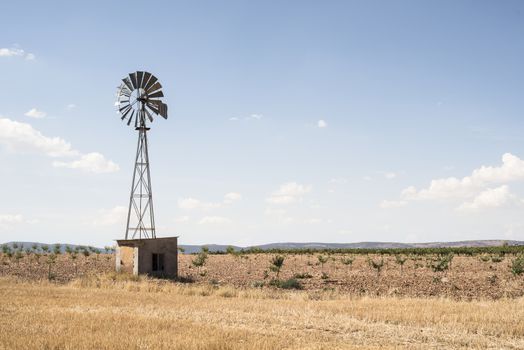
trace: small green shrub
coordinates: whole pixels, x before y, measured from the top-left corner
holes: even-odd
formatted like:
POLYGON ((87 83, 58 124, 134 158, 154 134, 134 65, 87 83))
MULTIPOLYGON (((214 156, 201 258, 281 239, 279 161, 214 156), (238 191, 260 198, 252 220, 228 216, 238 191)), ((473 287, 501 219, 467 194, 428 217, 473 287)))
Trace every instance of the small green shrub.
POLYGON ((354 261, 354 258, 350 257, 348 258, 342 258, 341 260, 342 264, 346 265, 347 267, 348 265, 350 269, 354 261))
POLYGON ((200 268, 200 267, 204 266, 207 260, 208 256, 205 252, 200 252, 192 261, 192 263, 195 267, 200 268))
POLYGON ((307 272, 303 273, 296 273, 294 276, 294 278, 299 279, 305 279, 312 278, 313 276, 307 272))
POLYGON ((284 263, 285 258, 281 255, 277 255, 272 258, 271 263, 270 270, 276 273, 276 278, 278 279, 280 271, 284 263))
POLYGON ((252 283, 252 287, 256 288, 260 288, 264 287, 265 283, 264 281, 255 281, 252 283))
POLYGON ((481 255, 479 259, 484 262, 486 262, 490 261, 490 256, 488 255, 481 255))
POLYGON ((524 273, 524 254, 521 254, 514 259, 513 259, 510 266, 511 272, 515 275, 519 275, 519 276, 524 273))
POLYGON ((407 257, 406 257, 402 255, 395 255, 395 261, 400 267, 400 271, 402 275, 403 273, 403 266, 407 260, 407 257))
POLYGON ((377 274, 377 278, 381 276, 380 275, 382 269, 384 265, 384 260, 382 257, 381 259, 376 261, 372 259, 369 258, 368 261, 369 266, 376 270, 377 274))
POLYGON ((326 257, 322 255, 318 255, 317 257, 318 261, 321 265, 321 269, 323 270, 324 268, 324 264, 328 261, 328 257, 326 257))
POLYGON ((303 288, 299 281, 296 279, 292 278, 283 281, 275 279, 271 280, 269 284, 272 286, 283 289, 295 289, 299 290, 303 288))
POLYGON ((495 255, 494 257, 493 255, 491 259, 493 263, 499 263, 503 261, 504 259, 505 258, 501 255, 495 255))

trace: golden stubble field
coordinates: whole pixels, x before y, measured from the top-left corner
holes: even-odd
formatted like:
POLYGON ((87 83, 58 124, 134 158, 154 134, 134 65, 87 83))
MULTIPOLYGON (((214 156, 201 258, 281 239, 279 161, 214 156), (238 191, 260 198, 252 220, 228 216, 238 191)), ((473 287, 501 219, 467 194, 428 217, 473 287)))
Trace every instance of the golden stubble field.
POLYGON ((524 298, 492 300, 462 301, 438 298, 352 297, 344 293, 329 291, 289 291, 206 285, 182 284, 144 278, 136 279, 114 273, 82 277, 65 284, 42 282, 29 282, 7 277, 0 278, 0 349, 400 349, 524 349, 524 298))

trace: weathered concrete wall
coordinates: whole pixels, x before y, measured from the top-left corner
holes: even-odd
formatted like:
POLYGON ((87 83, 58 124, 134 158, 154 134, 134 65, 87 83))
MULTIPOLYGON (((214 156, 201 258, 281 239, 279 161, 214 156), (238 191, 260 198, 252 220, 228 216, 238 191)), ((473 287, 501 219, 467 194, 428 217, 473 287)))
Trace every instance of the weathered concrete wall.
POLYGON ((116 253, 116 271, 119 272, 130 273, 134 273, 135 261, 135 248, 128 246, 117 246, 116 253))
POLYGON ((169 238, 161 238, 145 240, 141 241, 144 243, 139 249, 138 264, 138 274, 163 275, 169 277, 177 277, 178 273, 178 254, 177 237, 171 237, 169 238), (164 254, 164 271, 158 271, 156 272, 152 270, 152 254, 164 254))

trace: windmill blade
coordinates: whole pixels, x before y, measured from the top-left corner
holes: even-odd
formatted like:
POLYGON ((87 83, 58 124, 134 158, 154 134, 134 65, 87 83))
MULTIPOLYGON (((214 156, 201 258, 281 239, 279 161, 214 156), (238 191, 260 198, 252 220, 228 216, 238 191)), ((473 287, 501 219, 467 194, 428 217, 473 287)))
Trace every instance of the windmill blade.
POLYGON ((159 114, 159 110, 158 107, 153 104, 151 104, 147 103, 146 106, 151 109, 154 113, 158 115, 159 114))
POLYGON ((128 77, 127 77, 123 79, 122 80, 129 90, 132 91, 133 89, 132 85, 128 77))
POLYGON ((158 82, 157 82, 154 84, 148 89, 146 91, 147 94, 153 93, 153 92, 162 88, 161 84, 158 82))
POLYGON ((131 92, 128 90, 121 90, 119 94, 119 97, 128 97, 128 99, 131 95, 131 92))
POLYGON ((137 73, 137 88, 142 88, 142 84, 143 74, 145 72, 139 71, 137 73))
POLYGON ((147 115, 149 120, 150 120, 151 124, 153 122, 153 118, 150 112, 146 109, 144 109, 147 115))
POLYGON ((167 119, 168 115, 167 114, 167 108, 168 110, 167 104, 161 103, 159 109, 159 114, 165 119, 167 119))
POLYGON ((138 120, 141 119, 140 116, 141 115, 140 111, 137 111, 137 118, 136 116, 135 121, 134 125, 135 123, 135 128, 139 127, 138 126, 138 120))
POLYGON ((147 96, 149 98, 153 98, 164 97, 163 92, 160 90, 156 92, 147 96))
POLYGON ((131 95, 132 91, 128 89, 126 85, 122 84, 122 85, 118 93, 118 95, 123 95, 129 97, 131 95))
POLYGON ((147 102, 147 106, 152 109, 155 114, 160 115, 166 119, 167 119, 167 109, 168 109, 167 105, 163 103, 159 100, 148 100, 147 102))
POLYGON ((121 112, 125 109, 129 107, 130 109, 130 105, 128 104, 119 108, 119 112, 121 112))
POLYGON ((122 120, 124 120, 127 115, 132 109, 130 106, 128 106, 129 108, 123 112, 121 119, 122 120))
POLYGON ((147 105, 151 107, 153 107, 157 110, 159 109, 160 105, 162 102, 159 100, 148 100, 146 101, 146 105, 147 105))
POLYGON ((152 74, 148 72, 144 72, 144 76, 142 82, 142 88, 146 89, 144 88, 146 87, 148 83, 150 78, 151 78, 152 74))
POLYGON ((151 75, 151 77, 144 88, 147 92, 148 91, 150 87, 158 81, 158 80, 155 76, 151 75))
POLYGON ((132 73, 130 73, 129 76, 131 80, 132 84, 132 90, 133 90, 137 89, 137 85, 136 72, 132 73))
POLYGON ((135 111, 133 110, 128 120, 127 125, 129 126, 133 118, 133 116, 135 111))

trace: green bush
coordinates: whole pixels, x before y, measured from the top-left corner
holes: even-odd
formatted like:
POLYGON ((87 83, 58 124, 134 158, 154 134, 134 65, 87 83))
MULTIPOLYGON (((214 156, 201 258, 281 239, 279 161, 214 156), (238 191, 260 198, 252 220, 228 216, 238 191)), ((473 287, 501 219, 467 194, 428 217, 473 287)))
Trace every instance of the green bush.
POLYGON ((278 279, 279 274, 282 267, 284 263, 285 258, 281 255, 277 255, 272 258, 271 263, 270 270, 276 273, 276 278, 278 279))
POLYGON ((368 259, 368 263, 370 266, 371 267, 376 270, 377 274, 377 278, 379 277, 382 269, 384 265, 384 260, 382 257, 381 259, 376 261, 369 258, 368 259))
POLYGON ((275 279, 271 280, 269 284, 278 288, 285 289, 295 289, 299 290, 303 288, 299 281, 295 278, 291 278, 283 281, 275 279))
POLYGON ((500 255, 495 255, 497 256, 492 256, 491 260, 492 260, 493 263, 499 263, 503 261, 504 260, 504 256, 500 255))
POLYGON ((480 260, 484 262, 488 262, 490 260, 490 256, 488 255, 481 255, 480 258, 480 260))
POLYGON ((310 274, 306 272, 304 273, 296 273, 294 276, 294 278, 299 279, 306 279, 314 277, 310 274))
POLYGON ((520 275, 524 273, 524 254, 521 254, 518 256, 513 260, 512 261, 510 268, 511 268, 511 272, 515 275, 520 275))

